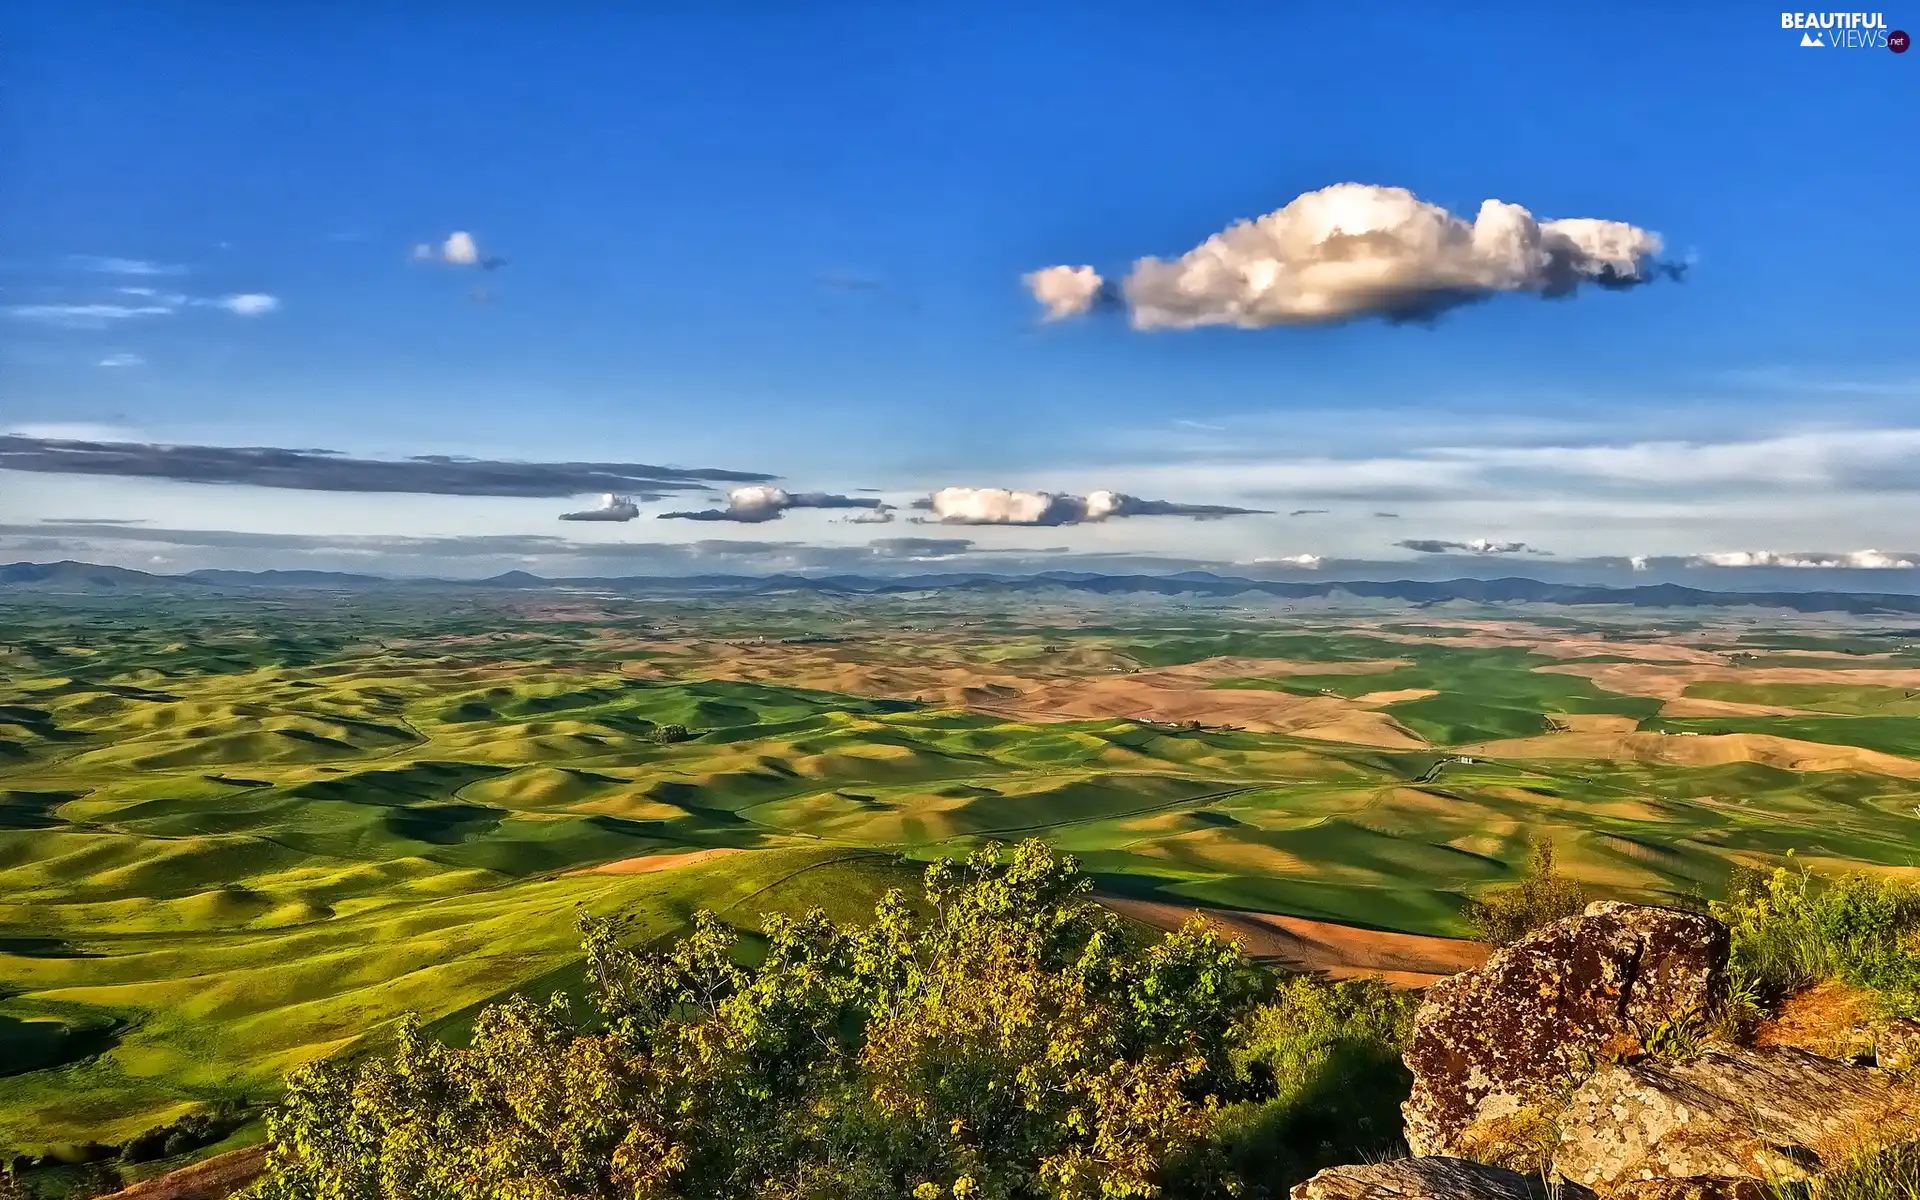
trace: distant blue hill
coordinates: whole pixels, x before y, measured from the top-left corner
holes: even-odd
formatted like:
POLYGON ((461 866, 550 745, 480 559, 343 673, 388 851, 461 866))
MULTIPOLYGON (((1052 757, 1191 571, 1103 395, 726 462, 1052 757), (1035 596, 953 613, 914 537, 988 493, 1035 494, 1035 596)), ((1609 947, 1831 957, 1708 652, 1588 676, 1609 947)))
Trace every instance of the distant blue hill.
POLYGON ((1171 575, 1114 575, 1062 571, 1023 575, 958 572, 907 576, 823 575, 740 575, 640 576, 549 579, 518 570, 481 580, 393 579, 370 575, 308 570, 199 570, 180 575, 159 575, 126 568, 69 562, 0 564, 0 594, 34 592, 244 591, 266 589, 383 590, 452 589, 466 591, 584 588, 636 595, 723 593, 743 595, 800 592, 846 595, 889 595, 933 591, 1016 594, 1058 590, 1114 595, 1269 596, 1286 599, 1350 598, 1427 605, 1458 601, 1485 604, 1528 603, 1580 606, 1613 605, 1646 608, 1767 608, 1809 613, 1920 614, 1920 595, 1835 591, 1720 591, 1667 583, 1630 587, 1549 583, 1526 578, 1422 580, 1256 580, 1191 570, 1171 575))

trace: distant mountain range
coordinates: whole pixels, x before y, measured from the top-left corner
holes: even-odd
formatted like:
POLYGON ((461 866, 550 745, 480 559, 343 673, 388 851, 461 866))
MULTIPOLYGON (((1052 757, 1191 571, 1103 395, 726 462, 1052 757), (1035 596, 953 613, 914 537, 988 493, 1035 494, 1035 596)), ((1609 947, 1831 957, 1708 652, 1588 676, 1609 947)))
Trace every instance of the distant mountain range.
POLYGON ((786 592, 887 595, 932 591, 1014 594, 1058 590, 1114 595, 1137 594, 1231 597, 1257 594, 1286 599, 1359 599, 1427 605, 1458 601, 1487 604, 1524 603, 1682 608, 1760 607, 1809 613, 1920 614, 1920 595, 1823 591, 1717 591, 1668 583, 1626 588, 1548 583, 1526 578, 1372 581, 1281 581, 1246 579, 1193 570, 1169 575, 1116 575, 1062 571, 1025 575, 956 572, 898 576, 709 575, 546 579, 520 570, 474 581, 384 577, 322 571, 265 571, 201 570, 179 575, 160 575, 119 567, 66 561, 46 564, 17 563, 0 566, 0 593, 128 593, 184 590, 209 593, 273 589, 360 591, 379 589, 484 591, 491 590, 586 589, 638 595, 705 594, 757 595, 786 592))

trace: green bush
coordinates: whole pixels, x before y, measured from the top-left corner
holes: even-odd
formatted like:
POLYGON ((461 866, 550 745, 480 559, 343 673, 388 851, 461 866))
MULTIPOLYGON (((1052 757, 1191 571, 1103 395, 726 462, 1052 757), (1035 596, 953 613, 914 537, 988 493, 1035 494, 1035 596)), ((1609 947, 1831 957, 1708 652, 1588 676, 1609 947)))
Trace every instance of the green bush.
POLYGON ((1859 874, 1826 879, 1804 869, 1781 867, 1769 873, 1738 872, 1729 887, 1729 900, 1709 906, 1714 915, 1728 924, 1732 933, 1732 968, 1735 994, 1765 1004, 1819 981, 1836 980, 1874 991, 1889 1014, 1920 1015, 1920 953, 1916 953, 1916 935, 1920 933, 1920 888, 1887 877, 1859 874))
POLYGON ((442 1046, 409 1023, 391 1055, 299 1068, 269 1123, 269 1169, 256 1195, 274 1200, 376 1200, 384 1197, 671 1200, 814 1200, 1150 1196, 1179 1164, 1209 1170, 1207 1134, 1222 1098, 1237 1087, 1234 1028, 1263 991, 1264 979, 1236 948, 1197 924, 1148 944, 1129 937, 1117 916, 1084 898, 1089 882, 1040 842, 1027 843, 1002 867, 995 847, 927 870, 925 916, 892 893, 863 928, 840 927, 821 913, 768 920, 764 958, 742 967, 737 934, 708 914, 674 947, 644 954, 618 947, 610 925, 586 923, 586 958, 599 1020, 577 1023, 562 1002, 519 998, 484 1010, 465 1049, 442 1046))
POLYGON ((103 1160, 83 1165, 74 1176, 71 1184, 65 1194, 67 1200, 92 1200, 96 1197, 106 1196, 123 1189, 126 1182, 117 1169, 103 1160))
POLYGON ((226 1138, 246 1120, 247 1112, 242 1105, 224 1103, 213 1107, 189 1113, 171 1122, 148 1129, 128 1139, 121 1147, 120 1157, 123 1162, 138 1163, 173 1157, 216 1143, 226 1138))
POLYGON ((1554 849, 1548 841, 1534 843, 1522 883, 1470 901, 1463 912, 1478 939, 1496 946, 1509 944, 1530 932, 1558 920, 1581 913, 1588 900, 1579 883, 1558 873, 1554 849))
POLYGON ((1213 1134, 1231 1174, 1247 1183, 1250 1197, 1284 1196, 1288 1188, 1324 1166, 1383 1157, 1401 1150, 1401 1106, 1412 1082, 1400 1059, 1420 996, 1394 990, 1378 979, 1327 982, 1304 976, 1283 981, 1271 1001, 1250 1012, 1236 1028, 1230 1057, 1247 1099, 1222 1109, 1213 1134))

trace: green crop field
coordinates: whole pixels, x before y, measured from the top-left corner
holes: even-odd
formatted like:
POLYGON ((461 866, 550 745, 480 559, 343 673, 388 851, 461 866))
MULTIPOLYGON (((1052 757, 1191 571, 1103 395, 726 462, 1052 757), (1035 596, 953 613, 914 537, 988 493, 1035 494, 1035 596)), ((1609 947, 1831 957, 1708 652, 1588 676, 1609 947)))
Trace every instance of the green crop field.
MULTIPOLYGON (((289 1065, 376 1044, 402 1013, 417 1010, 450 1036, 489 997, 577 981, 579 914, 619 915, 633 940, 669 935, 706 907, 749 929, 766 913, 822 906, 850 916, 939 857, 1038 834, 1073 852, 1107 892, 1194 905, 1234 907, 1426 933, 1458 934, 1467 897, 1513 879, 1533 837, 1553 837, 1568 868, 1602 894, 1667 900, 1717 888, 1732 865, 1786 854, 1905 869, 1920 845, 1920 775, 1600 756, 1491 759, 1470 751, 1480 741, 1553 734, 1561 717, 1598 714, 1693 734, 1757 732, 1920 757, 1914 692, 1881 684, 1696 683, 1687 695, 1787 707, 1798 715, 1668 719, 1658 698, 1609 691, 1532 645, 1464 645, 1458 624, 1261 613, 997 608, 987 599, 529 600, 476 593, 339 597, 267 591, 156 604, 86 597, 6 599, 0 655, 0 1146, 20 1151, 116 1142, 209 1102, 268 1099, 289 1065), (1169 677, 1187 700, 1249 689, 1282 704, 1349 705, 1379 691, 1431 691, 1378 709, 1412 740, 1396 748, 1233 727, 1231 721, 1005 715, 1022 682, 1110 687, 1218 658, 1233 658, 1238 675, 1169 677), (990 712, 957 692, 975 675, 990 712), (1270 660, 1294 671, 1262 675, 1242 660, 1270 660), (1297 673, 1324 662, 1355 673, 1297 673)), ((1742 627, 1717 634, 1726 649, 1778 645, 1851 648, 1866 637, 1761 637, 1742 627)), ((1587 664, 1634 661, 1627 643, 1587 664)), ((1539 638, 1571 636, 1558 615, 1539 638)))
POLYGON ((1686 696, 1763 705, 1775 705, 1831 714, 1920 716, 1920 689, 1898 688, 1875 685, 1781 683, 1753 684, 1734 682, 1701 682, 1688 687, 1686 696))
MULTIPOLYGON (((1299 695, 1330 694, 1353 698, 1374 692, 1414 689, 1431 690, 1437 694, 1390 705, 1385 709, 1431 743, 1448 746, 1548 732, 1554 714, 1612 714, 1647 717, 1659 711, 1660 701, 1604 692, 1582 677, 1542 672, 1536 669, 1560 661, 1511 646, 1479 649, 1441 645, 1397 646, 1378 642, 1366 657, 1410 660, 1407 664, 1377 673, 1329 675, 1297 675, 1278 680, 1247 678, 1221 681, 1225 687, 1276 687, 1299 695)), ((1357 648, 1359 639, 1346 639, 1357 648)))

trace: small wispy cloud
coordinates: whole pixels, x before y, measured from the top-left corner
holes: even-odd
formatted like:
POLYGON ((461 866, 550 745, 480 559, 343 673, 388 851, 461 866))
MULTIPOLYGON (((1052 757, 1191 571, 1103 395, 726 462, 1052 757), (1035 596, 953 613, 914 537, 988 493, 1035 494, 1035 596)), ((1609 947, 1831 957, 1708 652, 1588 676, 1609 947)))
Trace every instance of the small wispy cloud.
POLYGON ((1811 371, 1798 367, 1769 366, 1713 372, 1710 378, 1728 386, 1794 394, 1808 394, 1898 398, 1920 395, 1920 372, 1911 367, 1891 374, 1863 375, 1854 371, 1811 371))
POLYGON ((173 316, 188 308, 216 308, 242 317, 256 317, 275 311, 282 306, 278 297, 263 293, 237 293, 219 297, 196 297, 143 285, 124 285, 111 290, 124 300, 41 303, 11 305, 0 311, 11 318, 57 327, 76 329, 99 329, 124 321, 173 316))
POLYGON ((130 368, 144 365, 146 360, 140 354, 129 352, 118 352, 107 355, 99 360, 97 364, 101 368, 118 369, 130 368))
POLYGON ((474 235, 466 231, 454 231, 438 244, 420 243, 412 247, 411 258, 421 262, 437 262, 454 266, 476 266, 484 270, 491 270, 505 264, 505 258, 483 254, 474 235))
POLYGON ((1035 300, 1043 306, 1046 320, 1057 321, 1084 314, 1096 306, 1102 294, 1105 282, 1099 273, 1089 266, 1072 266, 1059 265, 1036 270, 1023 276, 1023 282, 1035 300))
POLYGON ((11 305, 4 310, 12 318, 64 328, 103 328, 119 321, 170 315, 177 311, 176 307, 163 304, 75 303, 11 305))
POLYGON ((227 295, 211 302, 215 306, 235 315, 245 317, 256 317, 277 311, 281 306, 280 300, 273 295, 262 293, 241 293, 227 295))
POLYGON ((70 257, 69 262, 80 269, 100 273, 133 276, 160 276, 185 274, 187 267, 125 257, 77 255, 70 257))
POLYGON ((1459 553, 1494 556, 1521 553, 1541 554, 1546 552, 1530 547, 1524 542, 1478 538, 1465 541, 1430 539, 1404 539, 1395 543, 1397 547, 1425 554, 1440 554, 1459 553))
POLYGON ((975 543, 967 539, 901 537, 876 539, 868 543, 869 550, 875 557, 921 561, 937 561, 968 553, 975 548, 975 543))
POLYGON ((703 489, 717 483, 770 478, 757 473, 612 462, 515 462, 427 454, 396 461, 356 458, 325 450, 266 447, 180 445, 130 441, 128 431, 78 424, 22 425, 0 433, 0 471, 158 479, 207 484, 237 484, 308 491, 521 497, 562 497, 602 491, 657 499, 666 492, 703 489))

